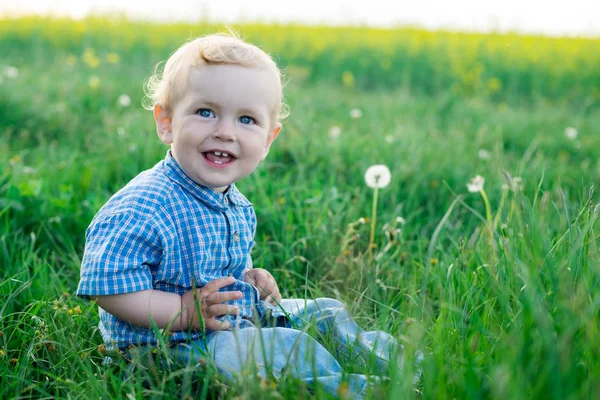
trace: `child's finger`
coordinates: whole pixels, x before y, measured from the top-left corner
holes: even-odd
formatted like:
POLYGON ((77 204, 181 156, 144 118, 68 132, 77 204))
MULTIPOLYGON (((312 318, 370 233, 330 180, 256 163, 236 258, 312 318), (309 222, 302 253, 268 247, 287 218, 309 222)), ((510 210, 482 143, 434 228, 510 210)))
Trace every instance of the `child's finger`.
POLYGON ((229 285, 235 282, 235 277, 225 277, 217 279, 211 281, 202 287, 199 291, 203 293, 205 297, 210 294, 216 292, 220 289, 229 285))
POLYGON ((219 292, 213 293, 205 297, 203 301, 214 304, 217 304, 239 299, 242 297, 242 293, 239 291, 227 291, 223 292, 219 292))
POLYGON ((237 315, 240 311, 238 307, 233 306, 225 304, 215 304, 207 308, 208 318, 211 318, 224 315, 237 315))
POLYGON ((210 330, 228 330, 230 327, 230 323, 227 321, 220 321, 213 318, 205 321, 205 327, 210 330))

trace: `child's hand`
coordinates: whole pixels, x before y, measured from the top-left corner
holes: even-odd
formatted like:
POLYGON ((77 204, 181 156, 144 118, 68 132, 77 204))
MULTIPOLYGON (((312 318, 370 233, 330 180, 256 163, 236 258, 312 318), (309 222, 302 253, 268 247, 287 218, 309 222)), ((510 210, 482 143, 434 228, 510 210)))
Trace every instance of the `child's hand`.
POLYGON ((235 278, 231 277, 226 277, 211 281, 201 288, 189 291, 183 294, 181 298, 181 311, 182 326, 190 327, 194 329, 225 330, 230 329, 230 323, 226 321, 218 321, 216 317, 228 314, 238 315, 239 311, 237 307, 223 303, 233 300, 241 299, 242 295, 241 291, 227 291, 219 292, 218 290, 235 282, 235 278), (197 305, 198 306, 204 323, 203 326, 199 318, 197 305), (195 299, 194 292, 197 294, 195 299))
POLYGON ((251 284, 259 289, 261 299, 274 305, 282 299, 276 282, 272 275, 267 270, 259 268, 253 268, 246 272, 244 276, 244 281, 251 284))

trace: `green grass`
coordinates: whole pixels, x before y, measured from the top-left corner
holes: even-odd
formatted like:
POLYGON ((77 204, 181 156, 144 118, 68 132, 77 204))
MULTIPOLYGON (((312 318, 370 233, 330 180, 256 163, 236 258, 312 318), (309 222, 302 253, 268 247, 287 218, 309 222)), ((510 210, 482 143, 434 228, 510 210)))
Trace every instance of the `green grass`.
MULTIPOLYGON (((335 297, 347 303, 362 325, 389 331, 407 346, 409 357, 416 348, 425 352, 422 382, 415 388, 410 383, 411 369, 394 373, 394 380, 372 396, 376 398, 531 398, 576 399, 600 396, 600 262, 598 247, 598 194, 593 191, 600 183, 600 112, 592 97, 523 100, 505 104, 489 98, 440 89, 429 97, 408 87, 368 90, 341 87, 324 79, 311 82, 292 79, 285 91, 292 112, 266 161, 238 186, 254 202, 259 220, 254 265, 272 270, 285 297, 335 297), (373 193, 363 182, 364 171, 372 164, 387 164, 392 172, 392 184, 378 193, 375 250, 368 252, 370 224, 355 224, 361 217, 370 218, 373 193), (477 174, 484 176, 493 220, 487 223, 484 201, 479 194, 467 192, 466 183, 477 174), (522 191, 503 190, 507 175, 523 177, 522 191), (566 127, 575 127, 579 134, 573 141, 565 136, 566 127), (338 139, 328 137, 331 126, 342 128, 338 139), (349 117, 353 107, 363 111, 360 119, 349 117), (490 159, 478 157, 481 149, 488 150, 490 159), (407 221, 403 226, 395 221, 400 215, 407 221)), ((68 28, 56 34, 57 45, 35 35, 17 42, 8 35, 0 40, 0 71, 10 64, 20 69, 15 79, 4 76, 0 88, 0 278, 0 397, 115 398, 180 397, 310 398, 305 386, 286 378, 276 387, 256 380, 250 371, 240 382, 229 382, 216 374, 213 366, 164 371, 138 369, 122 380, 123 365, 102 367, 96 306, 75 297, 85 230, 97 209, 133 176, 158 162, 167 151, 157 138, 150 113, 141 109, 142 85, 155 63, 168 54, 148 51, 151 45, 137 43, 114 64, 103 63, 96 69, 68 56, 82 54, 88 43, 73 42, 66 49, 59 39, 71 37, 68 28), (120 94, 127 94, 134 100, 130 108, 116 105, 120 94), (98 88, 88 86, 91 75, 99 78, 98 88)), ((114 50, 111 42, 94 41, 95 53, 103 56, 114 50)))

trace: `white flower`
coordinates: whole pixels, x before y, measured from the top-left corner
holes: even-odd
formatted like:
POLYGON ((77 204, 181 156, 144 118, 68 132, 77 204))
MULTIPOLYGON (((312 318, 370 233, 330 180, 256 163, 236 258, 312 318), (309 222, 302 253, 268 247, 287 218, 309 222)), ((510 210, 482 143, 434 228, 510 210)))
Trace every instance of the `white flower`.
POLYGON ((341 129, 339 126, 333 126, 329 128, 328 134, 331 139, 337 139, 340 135, 342 130, 341 129))
POLYGON ((131 105, 131 98, 126 94, 122 94, 118 99, 118 104, 123 107, 127 107, 131 105))
POLYGON ((389 144, 393 143, 394 139, 393 135, 386 135, 384 139, 385 139, 385 141, 389 144))
POLYGON ((576 138, 578 134, 577 129, 573 127, 567 127, 565 130, 565 134, 568 139, 572 140, 576 139, 576 138))
POLYGON ((474 193, 481 192, 483 189, 483 185, 484 187, 485 180, 482 176, 478 175, 477 174, 467 185, 468 191, 472 193, 474 193))
POLYGON ((491 159, 491 156, 490 152, 484 149, 480 149, 478 152, 478 157, 481 159, 487 160, 491 159))
POLYGON ((350 117, 354 119, 356 119, 361 118, 362 114, 362 111, 359 109, 355 108, 350 111, 350 117))
POLYGON ((389 169, 386 165, 374 165, 369 167, 366 171, 365 176, 365 181, 368 186, 372 188, 384 188, 390 183, 391 179, 391 173, 389 169))
POLYGON ((406 222, 404 218, 399 216, 400 217, 396 217, 396 222, 400 224, 400 225, 404 225, 406 222))
POLYGON ((11 66, 7 66, 5 69, 4 73, 7 78, 13 79, 17 78, 19 74, 19 70, 15 67, 11 66))
POLYGON ((24 166, 23 168, 23 172, 26 174, 32 174, 36 172, 35 169, 29 166, 24 166))
POLYGON ((522 190, 523 186, 522 179, 521 177, 513 177, 510 183, 511 189, 512 190, 516 192, 522 190))

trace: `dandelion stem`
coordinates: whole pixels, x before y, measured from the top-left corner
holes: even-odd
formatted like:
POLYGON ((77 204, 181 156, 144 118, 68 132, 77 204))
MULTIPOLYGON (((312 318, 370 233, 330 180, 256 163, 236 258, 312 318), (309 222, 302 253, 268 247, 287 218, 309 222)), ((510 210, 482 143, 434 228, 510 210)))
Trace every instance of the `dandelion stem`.
POLYGON ((485 206, 486 210, 486 218, 488 222, 488 224, 492 225, 492 216, 491 209, 488 197, 483 189, 481 189, 480 193, 484 201, 485 206))
POLYGON ((370 237, 369 242, 369 249, 368 247, 369 254, 374 246, 375 229, 376 225, 376 223, 377 203, 378 199, 378 192, 379 188, 374 188, 374 192, 372 208, 371 225, 370 237))
POLYGON ((493 225, 494 230, 496 229, 500 219, 506 198, 507 196, 508 190, 503 190, 502 195, 498 209, 494 218, 493 225))
MULTIPOLYGON (((487 230, 488 238, 490 249, 493 253, 494 247, 494 223, 492 215, 490 203, 485 191, 481 188, 480 193, 483 199, 485 206, 486 210, 487 230)), ((496 258, 494 255, 494 261, 496 258)))

